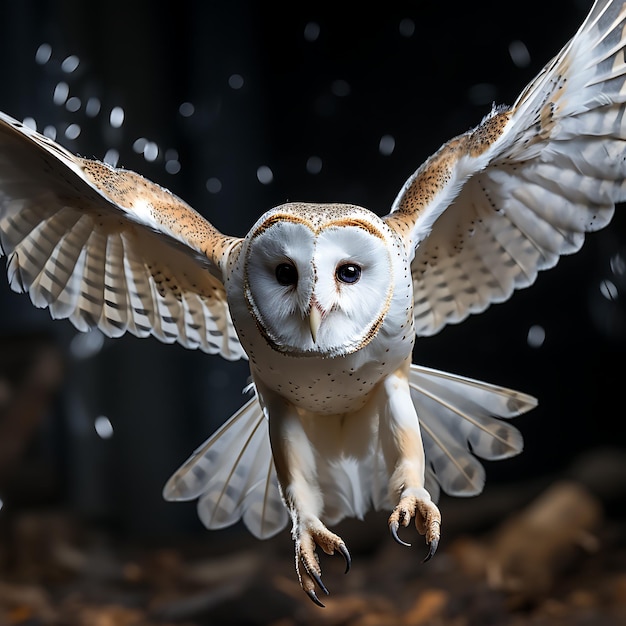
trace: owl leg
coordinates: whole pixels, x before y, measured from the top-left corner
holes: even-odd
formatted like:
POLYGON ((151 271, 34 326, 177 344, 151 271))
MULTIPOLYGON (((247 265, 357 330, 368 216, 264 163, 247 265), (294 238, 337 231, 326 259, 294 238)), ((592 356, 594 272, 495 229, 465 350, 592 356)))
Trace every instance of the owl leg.
POLYGON ((384 380, 381 391, 384 395, 381 416, 381 440, 386 462, 390 472, 390 500, 398 502, 388 520, 389 528, 394 540, 403 545, 409 545, 398 537, 399 526, 407 527, 414 517, 417 531, 424 536, 429 548, 425 561, 429 560, 435 553, 440 539, 441 514, 424 487, 425 457, 418 418, 410 394, 408 382, 408 371, 400 370, 384 380))
POLYGON ((344 541, 337 535, 328 530, 320 519, 323 508, 323 497, 318 484, 315 453, 295 408, 275 393, 266 391, 262 392, 264 401, 269 413, 269 428, 272 451, 278 479, 283 499, 292 519, 292 535, 295 545, 295 567, 301 586, 313 602, 320 606, 324 606, 319 599, 316 592, 317 587, 325 594, 329 593, 321 578, 321 570, 316 548, 320 547, 326 554, 332 555, 338 552, 343 556, 346 562, 346 572, 350 569, 351 558, 344 541))

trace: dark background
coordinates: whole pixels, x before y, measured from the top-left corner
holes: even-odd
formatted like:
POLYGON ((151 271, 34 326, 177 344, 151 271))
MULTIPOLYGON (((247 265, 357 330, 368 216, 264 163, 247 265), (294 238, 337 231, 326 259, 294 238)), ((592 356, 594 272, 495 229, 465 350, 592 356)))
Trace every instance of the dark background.
MULTIPOLYGON (((503 3, 388 2, 338 11, 338 4, 299 3, 110 1, 105 3, 24 0, 17 2, 0 1, 0 109, 17 118, 34 118, 39 129, 55 128, 57 140, 75 153, 101 159, 117 150, 117 165, 138 171, 181 196, 225 233, 242 236, 264 210, 288 200, 351 202, 385 215, 405 179, 443 142, 477 124, 494 103, 509 103, 573 34, 591 5, 587 1, 503 3), (380 154, 380 142, 387 134, 396 140, 392 154, 380 154), (123 125, 112 127, 110 113, 116 106, 124 109, 123 125), (261 182, 256 174, 262 165, 271 169, 272 182, 261 182), (311 156, 323 165, 317 174, 306 169, 311 156), (529 56, 511 54, 522 43, 529 56), (138 140, 152 142, 144 153, 138 140), (149 149, 159 147, 154 161, 149 149)), ((0 281, 0 343, 10 377, 11 363, 39 341, 58 347, 64 363, 63 384, 22 454, 0 483, 1 517, 17 510, 59 507, 132 538, 202 532, 192 504, 164 503, 160 492, 167 478, 208 435, 242 404, 248 366, 144 338, 105 339, 89 348, 67 321, 51 321, 47 312, 36 310, 25 296, 10 292, 4 274, 0 281), (97 416, 109 418, 114 436, 102 439, 93 427, 97 416)), ((540 398, 540 407, 516 422, 525 435, 526 451, 518 458, 488 465, 488 483, 496 486, 560 473, 581 453, 607 446, 626 447, 623 400, 624 385, 626 222, 619 210, 612 225, 589 237, 581 253, 567 258, 509 301, 416 344, 415 362, 526 391, 540 398), (537 325, 546 332, 541 346, 529 345, 529 329, 537 325)), ((221 534, 205 532, 206 542, 219 541, 221 534)))

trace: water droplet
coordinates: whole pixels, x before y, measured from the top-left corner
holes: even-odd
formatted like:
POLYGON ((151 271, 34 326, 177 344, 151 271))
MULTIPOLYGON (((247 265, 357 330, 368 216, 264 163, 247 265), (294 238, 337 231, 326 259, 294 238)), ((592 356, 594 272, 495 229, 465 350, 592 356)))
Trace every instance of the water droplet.
POLYGON ((36 131, 37 129, 37 125, 36 120, 32 117, 25 117, 22 121, 23 125, 31 129, 36 131))
POLYGON ((271 169, 267 166, 263 165, 257 169, 257 177, 259 181, 263 184, 270 184, 273 180, 273 173, 271 169))
POLYGON ((213 194, 216 194, 220 192, 222 188, 222 183, 218 178, 214 177, 210 177, 206 182, 206 187, 209 192, 213 194))
POLYGON ((47 125, 43 130, 43 134, 50 139, 54 140, 56 139, 57 131, 55 126, 51 125, 47 125))
POLYGON ((79 60, 78 56, 74 55, 70 55, 64 59, 61 65, 61 69, 66 73, 72 73, 78 68, 79 64, 79 60))
POLYGON ((399 31, 402 36, 408 38, 412 37, 415 31, 415 21, 409 18, 405 18, 400 21, 399 26, 399 31))
POLYGON ((244 85, 244 81, 243 77, 239 74, 233 74, 228 78, 228 83, 231 88, 235 90, 241 89, 244 85))
POLYGON ((65 106, 67 110, 71 112, 75 112, 79 110, 81 106, 81 99, 75 96, 72 96, 66 101, 65 106))
POLYGON ((67 139, 74 140, 80 135, 81 129, 80 125, 76 124, 69 124, 65 131, 65 135, 67 139))
POLYGON ((137 139, 134 142, 132 147, 134 152, 138 154, 142 154, 148 141, 145 137, 141 137, 137 139))
POLYGON ((192 116, 195 112, 195 108, 193 104, 189 102, 183 102, 179 107, 179 111, 180 115, 187 118, 192 116))
POLYGON ((159 151, 158 145, 152 141, 148 141, 145 146, 143 152, 144 157, 146 161, 151 162, 155 161, 158 157, 159 151))
POLYGON ((55 87, 53 94, 53 103, 60 106, 64 104, 69 94, 69 87, 67 83, 61 80, 55 87))
POLYGON ((392 154, 395 148, 395 140, 393 136, 387 134, 382 136, 379 142, 379 150, 380 154, 384 156, 388 156, 392 154))
POLYGON ((173 175, 179 173, 181 169, 181 165, 179 161, 175 159, 169 159, 165 161, 165 168, 166 172, 173 175))
POLYGON ((306 165, 306 169, 308 173, 316 175, 320 173, 322 168, 322 159, 317 156, 312 156, 307 159, 306 165))
POLYGON ((105 163, 113 167, 117 166, 119 159, 119 153, 117 149, 113 148, 109 148, 105 154, 103 160, 105 163))
POLYGON ((617 299, 619 294, 616 285, 611 281, 607 279, 601 281, 600 286, 600 291, 603 296, 608 300, 613 301, 617 299))
POLYGON ((98 354, 101 350, 104 344, 104 335, 98 329, 94 329, 88 332, 78 332, 71 340, 69 347, 70 352, 73 357, 80 360, 90 358, 98 354))
POLYGON ((124 111, 122 107, 116 106, 111 110, 110 117, 110 125, 115 128, 121 127, 124 121, 124 111))
POLYGON ((542 346, 545 340, 546 335, 545 330, 542 326, 535 324, 530 327, 528 331, 527 338, 527 342, 530 347, 534 348, 538 348, 542 346))
POLYGON ((113 426, 111 422, 108 417, 104 416, 97 416, 94 421, 94 427, 96 432, 100 438, 104 439, 108 439, 112 437, 114 433, 113 426))
POLYGON ((37 49, 35 56, 35 61, 37 64, 44 65, 51 59, 52 49, 49 43, 42 43, 37 49))
POLYGON ((514 40, 509 44, 508 51, 514 65, 520 68, 528 67, 531 61, 530 53, 526 45, 521 40, 514 40))
POLYGON ((318 23, 314 22, 309 22, 305 25, 304 32, 304 39, 309 42, 313 42, 317 40, 320 34, 320 27, 318 23))
POLYGON ((85 108, 85 112, 88 117, 92 118, 96 117, 99 113, 101 108, 101 102, 97 97, 93 96, 88 99, 85 108))

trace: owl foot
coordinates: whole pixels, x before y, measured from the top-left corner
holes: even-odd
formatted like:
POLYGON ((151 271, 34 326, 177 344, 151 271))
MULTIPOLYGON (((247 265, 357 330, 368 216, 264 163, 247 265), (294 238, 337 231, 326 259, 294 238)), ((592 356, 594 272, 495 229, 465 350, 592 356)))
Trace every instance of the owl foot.
POLYGON ((425 563, 433 557, 437 549, 440 537, 441 513, 426 493, 427 498, 420 498, 414 495, 403 496, 389 518, 388 524, 392 536, 397 543, 406 546, 412 545, 399 538, 398 531, 400 525, 407 527, 414 516, 415 524, 419 533, 425 536, 429 549, 424 561, 425 563))
POLYGON ((331 532, 320 522, 316 528, 300 529, 294 532, 296 559, 296 571, 303 589, 314 603, 321 607, 325 606, 319 599, 315 590, 316 585, 328 596, 328 591, 321 579, 321 570, 318 556, 315 551, 317 545, 328 555, 332 555, 337 551, 344 557, 346 564, 345 574, 349 571, 351 564, 351 557, 343 539, 331 532))

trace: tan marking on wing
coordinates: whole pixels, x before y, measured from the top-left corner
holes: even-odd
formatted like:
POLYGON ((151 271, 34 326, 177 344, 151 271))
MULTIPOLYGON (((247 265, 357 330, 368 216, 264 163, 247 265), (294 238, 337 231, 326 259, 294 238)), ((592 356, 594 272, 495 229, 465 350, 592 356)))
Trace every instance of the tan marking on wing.
POLYGON ((411 185, 406 190, 400 203, 394 212, 384 217, 384 221, 407 241, 416 222, 422 211, 431 204, 439 193, 443 191, 453 178, 458 161, 465 156, 475 158, 484 153, 501 135, 511 116, 511 109, 505 109, 487 117, 478 127, 447 142, 418 169, 411 185))
POLYGON ((224 271, 229 249, 240 239, 225 236, 202 216, 182 200, 167 190, 132 171, 115 169, 103 163, 87 159, 78 159, 87 179, 116 204, 133 210, 140 216, 148 212, 151 218, 175 237, 206 255, 213 263, 224 271))

